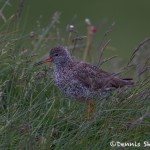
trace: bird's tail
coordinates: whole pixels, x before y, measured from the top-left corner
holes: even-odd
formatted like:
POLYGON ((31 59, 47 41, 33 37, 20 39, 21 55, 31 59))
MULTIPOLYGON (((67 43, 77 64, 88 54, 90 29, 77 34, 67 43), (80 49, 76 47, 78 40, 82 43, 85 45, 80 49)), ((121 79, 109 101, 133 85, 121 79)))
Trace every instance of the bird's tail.
POLYGON ((134 82, 132 78, 123 78, 123 81, 125 81, 125 84, 131 86, 129 85, 134 85, 134 82))
POLYGON ((133 79, 131 78, 124 78, 123 80, 122 78, 123 85, 126 86, 130 86, 134 85, 133 79))
POLYGON ((111 80, 111 87, 117 88, 121 88, 125 86, 132 86, 134 83, 132 79, 130 78, 122 78, 124 79, 118 78, 113 78, 115 79, 111 80))

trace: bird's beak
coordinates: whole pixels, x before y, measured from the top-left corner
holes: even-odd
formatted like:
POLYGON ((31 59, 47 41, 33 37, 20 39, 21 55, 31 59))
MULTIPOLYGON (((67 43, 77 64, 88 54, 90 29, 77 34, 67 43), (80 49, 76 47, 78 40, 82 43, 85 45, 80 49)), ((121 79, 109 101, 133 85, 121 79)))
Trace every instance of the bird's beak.
POLYGON ((40 65, 48 62, 52 62, 52 58, 47 58, 43 60, 34 64, 34 66, 40 65))

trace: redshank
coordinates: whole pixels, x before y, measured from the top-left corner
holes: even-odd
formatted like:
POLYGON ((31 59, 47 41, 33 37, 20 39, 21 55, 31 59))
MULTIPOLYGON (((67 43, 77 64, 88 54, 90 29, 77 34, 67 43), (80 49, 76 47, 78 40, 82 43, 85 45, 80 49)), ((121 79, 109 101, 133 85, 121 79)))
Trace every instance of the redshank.
POLYGON ((87 102, 88 104, 88 109, 87 111, 88 113, 92 110, 90 110, 90 106, 94 107, 91 105, 91 100, 99 97, 100 98, 104 93, 113 89, 120 88, 126 86, 134 85, 131 79, 122 79, 118 77, 113 74, 107 72, 91 64, 80 61, 74 61, 71 56, 70 52, 66 48, 61 46, 58 46, 51 49, 49 54, 49 58, 47 58, 35 64, 35 66, 38 65, 49 62, 53 62, 54 64, 54 80, 56 85, 60 90, 64 94, 71 99, 75 99, 83 102, 87 102))

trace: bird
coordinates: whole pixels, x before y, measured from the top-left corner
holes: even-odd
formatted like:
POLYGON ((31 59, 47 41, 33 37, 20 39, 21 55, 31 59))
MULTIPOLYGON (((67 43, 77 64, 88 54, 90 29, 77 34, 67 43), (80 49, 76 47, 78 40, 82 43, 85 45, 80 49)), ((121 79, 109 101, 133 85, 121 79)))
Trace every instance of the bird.
POLYGON ((88 105, 87 106, 86 113, 89 114, 94 111, 94 105, 92 104, 92 100, 98 98, 102 97, 104 94, 115 89, 120 88, 127 86, 132 86, 134 83, 131 78, 121 78, 111 73, 105 71, 95 65, 81 61, 77 61, 72 58, 71 54, 66 47, 61 46, 57 46, 53 48, 52 48, 49 53, 49 57, 42 60, 34 64, 34 66, 40 65, 45 63, 52 62, 54 65, 54 82, 55 84, 60 90, 64 95, 73 100, 77 100, 78 101, 83 102, 88 105))

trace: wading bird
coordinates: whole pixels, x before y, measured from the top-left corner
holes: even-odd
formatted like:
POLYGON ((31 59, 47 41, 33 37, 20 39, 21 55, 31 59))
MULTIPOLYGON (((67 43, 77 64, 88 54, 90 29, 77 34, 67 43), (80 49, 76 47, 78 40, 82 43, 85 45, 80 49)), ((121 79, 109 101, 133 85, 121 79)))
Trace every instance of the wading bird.
POLYGON ((71 56, 70 52, 66 48, 61 46, 56 46, 58 47, 55 47, 50 50, 49 57, 35 64, 35 66, 43 64, 49 62, 53 62, 54 64, 54 80, 56 85, 60 90, 64 94, 71 99, 73 99, 84 102, 87 104, 87 113, 90 114, 94 109, 92 102, 93 99, 102 97, 102 95, 108 91, 111 91, 112 89, 121 88, 125 86, 128 86, 133 85, 132 79, 123 79, 118 77, 113 74, 107 72, 91 64, 80 61, 74 61, 71 56))

